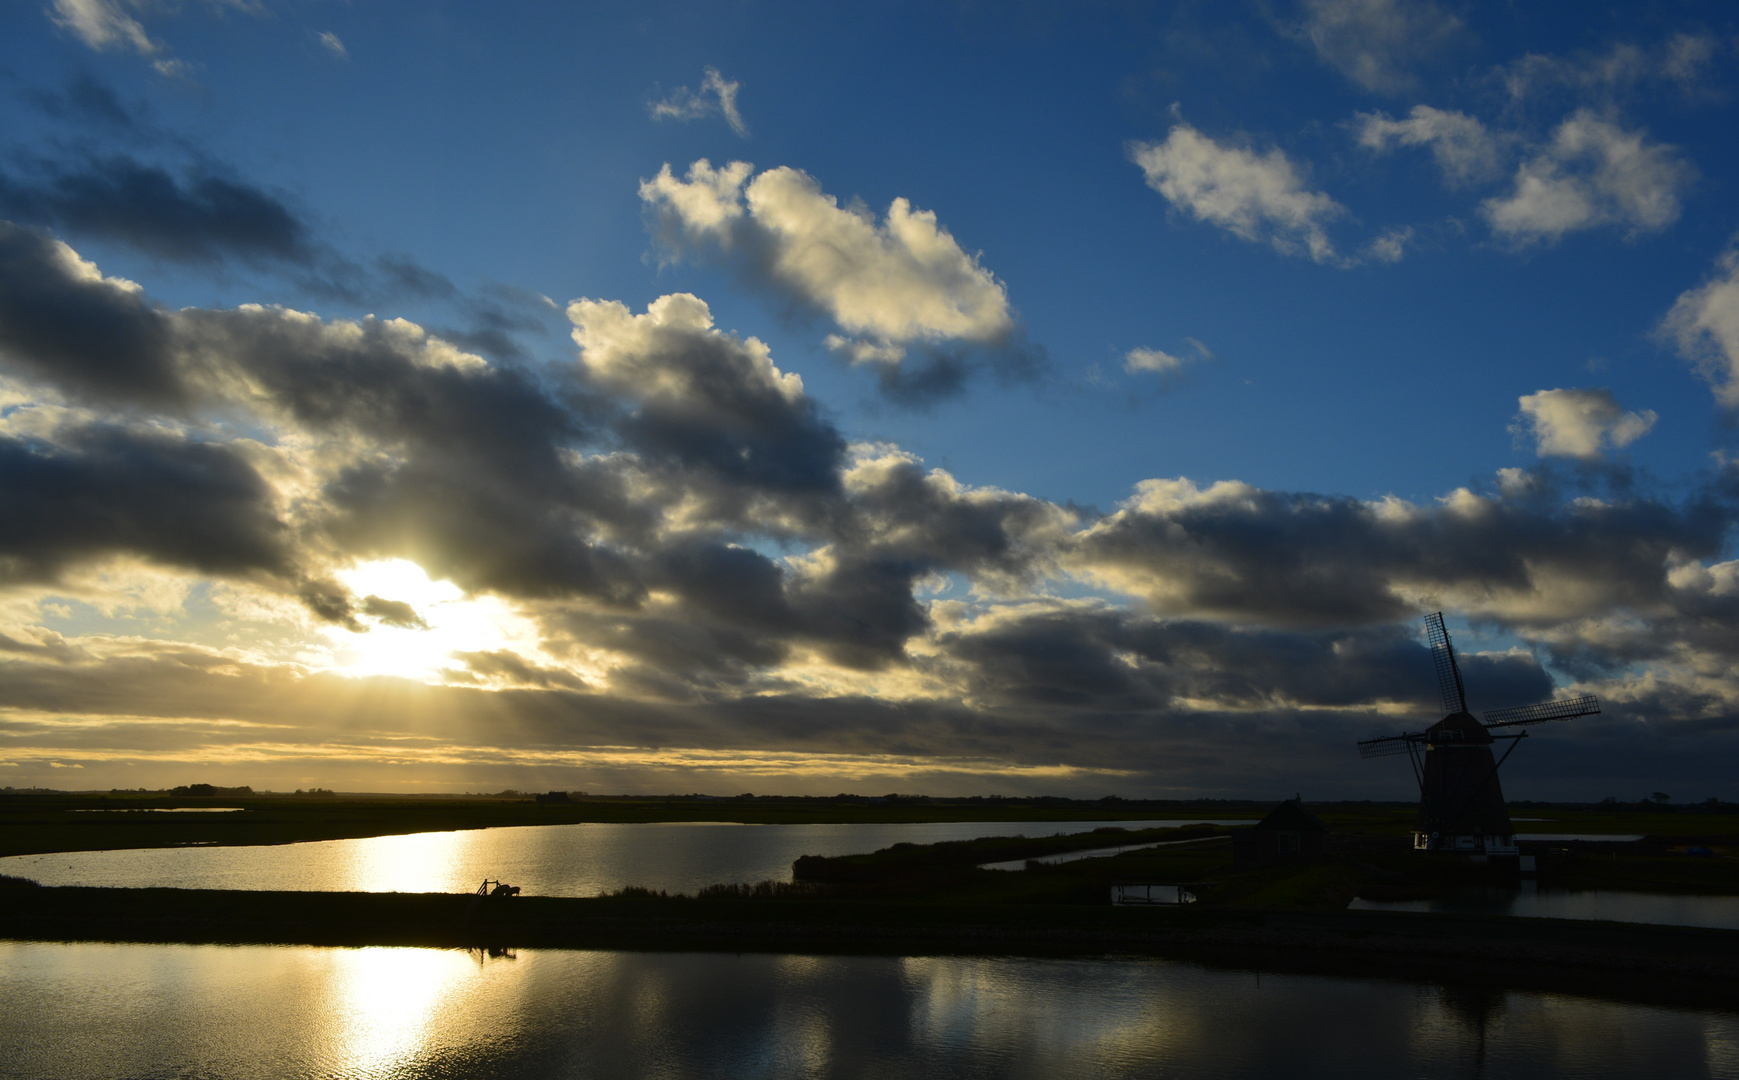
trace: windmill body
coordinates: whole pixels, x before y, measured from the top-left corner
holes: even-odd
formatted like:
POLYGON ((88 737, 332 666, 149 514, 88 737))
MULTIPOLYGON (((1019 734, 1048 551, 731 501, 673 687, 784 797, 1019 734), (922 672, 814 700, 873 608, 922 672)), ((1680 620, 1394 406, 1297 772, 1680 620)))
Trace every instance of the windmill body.
POLYGON ((1415 836, 1415 849, 1490 855, 1517 855, 1518 851, 1498 778, 1498 761, 1493 751, 1498 741, 1470 713, 1460 712, 1444 718, 1425 731, 1426 742, 1422 757, 1421 806, 1415 836))
POLYGON ((1463 683, 1441 612, 1426 617, 1427 636, 1437 671, 1446 716, 1423 731, 1359 742, 1362 757, 1409 755, 1422 796, 1414 843, 1415 850, 1484 858, 1519 855, 1498 777, 1498 769, 1528 732, 1512 729, 1552 720, 1564 720, 1600 712, 1596 697, 1588 695, 1485 713, 1483 720, 1475 718, 1466 708, 1463 683))

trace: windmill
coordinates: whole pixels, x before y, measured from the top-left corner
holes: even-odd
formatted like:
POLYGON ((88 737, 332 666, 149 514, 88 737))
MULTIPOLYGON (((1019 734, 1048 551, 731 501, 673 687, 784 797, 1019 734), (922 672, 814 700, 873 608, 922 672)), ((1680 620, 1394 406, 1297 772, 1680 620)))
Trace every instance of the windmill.
POLYGON ((1485 712, 1481 721, 1467 711, 1462 679, 1441 612, 1427 616, 1425 622, 1446 716, 1422 732, 1402 734, 1358 742, 1362 758, 1409 754, 1421 792, 1421 809, 1413 846, 1419 851, 1460 853, 1480 857, 1518 855, 1518 850, 1496 772, 1528 732, 1509 730, 1552 720, 1564 721, 1601 712, 1597 697, 1589 695, 1485 712), (1509 743, 1500 756, 1494 756, 1493 748, 1499 740, 1509 743))

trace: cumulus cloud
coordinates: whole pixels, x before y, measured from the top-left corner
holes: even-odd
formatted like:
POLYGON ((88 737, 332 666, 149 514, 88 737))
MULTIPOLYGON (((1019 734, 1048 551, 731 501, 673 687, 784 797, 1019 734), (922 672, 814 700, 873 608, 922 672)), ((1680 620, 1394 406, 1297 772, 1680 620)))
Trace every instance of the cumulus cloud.
POLYGON ((1542 149, 1519 166, 1510 194, 1487 199, 1480 210, 1496 235, 1517 245, 1555 241, 1568 232, 1607 226, 1620 227, 1631 235, 1662 230, 1679 219, 1680 197, 1693 178, 1693 170, 1671 147, 1649 142, 1642 131, 1628 131, 1583 109, 1562 122, 1542 149))
POLYGON ((1191 363, 1213 359, 1213 353, 1201 342, 1193 338, 1185 338, 1193 356, 1180 356, 1157 349, 1145 347, 1133 348, 1125 353, 1123 365, 1129 374, 1154 373, 1163 378, 1178 375, 1191 363))
POLYGON ((1206 616, 1271 625, 1356 625, 1391 620, 1432 604, 1525 626, 1570 620, 1619 607, 1661 609, 1668 570, 1674 563, 1718 555, 1727 511, 1702 499, 1678 507, 1646 499, 1546 501, 1541 493, 1487 497, 1461 488, 1434 505, 1267 491, 1227 480, 1203 487, 1178 478, 1144 481, 1117 511, 1083 530, 1069 548, 1066 565, 1113 588, 1142 598, 1156 614, 1206 616))
POLYGON ((786 167, 767 170, 750 180, 754 166, 738 161, 716 170, 702 158, 679 180, 667 165, 640 187, 640 196, 652 212, 660 237, 676 251, 712 251, 730 259, 739 270, 780 290, 796 302, 829 316, 848 336, 830 335, 829 346, 855 362, 894 366, 912 346, 1001 345, 1015 330, 1005 288, 975 257, 965 252, 932 212, 913 208, 907 199, 895 198, 882 221, 861 206, 841 206, 808 174, 786 167))
POLYGON ((1396 145, 1429 147, 1448 184, 1461 185, 1486 179, 1496 175, 1499 167, 1499 142, 1478 119, 1463 113, 1417 105, 1405 119, 1395 120, 1383 113, 1357 114, 1358 144, 1382 154, 1396 145))
POLYGON ((1524 424, 1535 440, 1539 456, 1565 456, 1590 460, 1600 458, 1605 447, 1623 448, 1650 431, 1658 418, 1654 411, 1624 412, 1610 391, 1603 389, 1553 389, 1520 396, 1516 431, 1521 432, 1524 424))
POLYGON ((1261 155, 1249 149, 1219 144, 1183 122, 1173 127, 1164 143, 1131 143, 1130 158, 1143 170, 1148 186, 1162 195, 1174 206, 1246 240, 1268 243, 1284 254, 1306 253, 1317 262, 1333 262, 1337 256, 1325 229, 1328 222, 1345 214, 1345 209, 1324 192, 1310 190, 1292 162, 1278 146, 1261 155))
POLYGON ((748 138, 749 130, 738 108, 737 100, 740 82, 725 79, 717 69, 709 66, 705 69, 700 91, 696 93, 685 86, 676 88, 668 97, 648 103, 648 111, 654 120, 667 120, 688 121, 712 115, 722 114, 733 131, 740 137, 748 138))
POLYGON ((578 355, 562 367, 499 366, 403 319, 331 320, 277 306, 168 309, 43 232, 0 233, 0 723, 12 760, 84 762, 100 785, 116 760, 167 770, 186 760, 230 762, 256 779, 275 770, 347 769, 462 786, 494 768, 502 786, 709 785, 751 773, 788 789, 837 791, 847 776, 941 777, 936 783, 1081 784, 1119 776, 1124 790, 1252 793, 1249 786, 1305 775, 1358 784, 1352 741, 1394 730, 1393 714, 1433 709, 1429 654, 1414 635, 1417 612, 1444 606, 1534 646, 1540 656, 1467 648, 1468 679, 1494 706, 1549 696, 1558 671, 1603 696, 1631 730, 1713 730, 1738 711, 1739 565, 1722 559, 1735 511, 1719 486, 1670 501, 1626 491, 1569 491, 1547 467, 1504 477, 1498 495, 1460 491, 1426 504, 1150 479, 1108 515, 965 481, 893 445, 850 444, 764 342, 719 330, 702 299, 678 292, 636 310, 614 300, 578 299, 567 307, 578 355), (419 678, 359 678, 340 651, 434 647, 454 618, 448 601, 365 571, 401 559, 514 631, 433 657, 419 678), (119 620, 149 609, 150 633, 60 634, 46 626, 74 599, 119 620), (191 598, 225 613, 223 645, 195 644, 211 627, 191 598))
POLYGON ((1718 261, 1715 274, 1705 284, 1681 294, 1663 322, 1661 330, 1675 338, 1681 353, 1695 364, 1714 389, 1717 400, 1727 408, 1739 408, 1739 248, 1730 248, 1718 261))
POLYGON ((1300 35, 1312 45, 1320 59, 1363 88, 1380 93, 1400 93, 1414 88, 1418 82, 1411 68, 1453 42, 1464 30, 1460 20, 1430 0, 1304 0, 1300 35))

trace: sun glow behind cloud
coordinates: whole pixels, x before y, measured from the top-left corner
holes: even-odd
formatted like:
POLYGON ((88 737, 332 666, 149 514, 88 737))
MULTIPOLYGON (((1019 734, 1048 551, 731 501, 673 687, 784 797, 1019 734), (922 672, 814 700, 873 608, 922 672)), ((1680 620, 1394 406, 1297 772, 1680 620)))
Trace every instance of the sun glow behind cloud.
POLYGON ((335 575, 358 596, 388 602, 376 606, 385 612, 404 604, 423 623, 419 626, 409 620, 364 614, 367 633, 358 633, 332 625, 322 630, 330 645, 331 671, 358 677, 385 675, 427 682, 442 682, 442 672, 455 666, 455 654, 508 651, 533 656, 539 654, 539 636, 532 623, 497 596, 469 596, 451 581, 431 579, 419 565, 404 559, 366 561, 335 575))

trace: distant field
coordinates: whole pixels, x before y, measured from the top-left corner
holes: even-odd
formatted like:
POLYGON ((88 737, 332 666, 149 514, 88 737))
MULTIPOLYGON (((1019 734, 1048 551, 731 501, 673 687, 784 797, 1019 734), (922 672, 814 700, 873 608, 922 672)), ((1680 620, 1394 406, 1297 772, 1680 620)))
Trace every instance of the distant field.
MULTIPOLYGON (((1117 820, 1186 822, 1211 818, 1260 817, 1272 807, 1252 804, 1215 804, 1210 807, 1150 806, 1067 801, 903 800, 892 802, 845 802, 826 799, 599 799, 546 805, 527 797, 324 797, 260 796, 193 798, 153 795, 0 794, 0 855, 212 844, 259 845, 494 827, 604 822, 613 823, 710 821, 753 823, 895 823, 949 821, 1117 820), (159 812, 239 806, 233 813, 159 812)), ((1411 817, 1409 807, 1390 810, 1396 828, 1411 817)))
MULTIPOLYGON (((888 823, 958 821, 1094 820, 1188 822, 1265 815, 1276 804, 1223 801, 1193 804, 1061 800, 905 799, 860 802, 821 798, 587 798, 568 803, 538 803, 530 796, 348 796, 326 797, 271 795, 180 797, 155 794, 0 793, 0 855, 211 844, 258 845, 495 827, 594 822, 888 823), (156 811, 241 807, 230 814, 156 811)), ((1739 815, 1690 809, 1641 812, 1531 806, 1513 809, 1515 817, 1542 819, 1517 823, 1518 832, 1650 835, 1690 839, 1739 833, 1739 815)), ((1399 836, 1413 830, 1416 804, 1311 804, 1334 831, 1399 836)))

